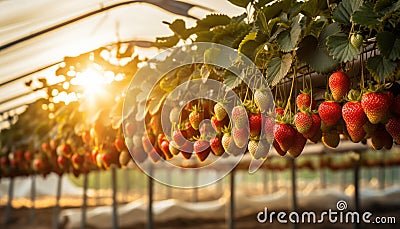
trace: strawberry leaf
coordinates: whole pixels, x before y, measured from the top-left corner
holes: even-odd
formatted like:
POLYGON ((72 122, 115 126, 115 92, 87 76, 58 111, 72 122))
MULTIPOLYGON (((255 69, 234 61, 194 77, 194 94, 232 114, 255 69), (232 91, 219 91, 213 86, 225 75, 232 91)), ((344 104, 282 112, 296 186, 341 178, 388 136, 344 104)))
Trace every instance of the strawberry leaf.
POLYGON ((308 0, 302 4, 302 10, 301 12, 308 17, 312 18, 315 17, 319 16, 321 13, 323 11, 327 9, 327 1, 323 0, 308 0))
POLYGON ((378 24, 379 22, 378 20, 379 16, 373 11, 373 7, 372 3, 366 2, 351 16, 351 19, 353 22, 363 26, 373 26, 378 24))
POLYGON ((245 8, 251 1, 252 0, 228 0, 229 2, 237 6, 245 8))
POLYGON ((360 53, 360 49, 358 49, 351 44, 350 41, 347 36, 341 35, 337 35, 333 36, 329 36, 327 40, 327 46, 330 53, 336 61, 337 60, 343 62, 351 61, 356 58, 359 53, 360 53))
POLYGON ((242 81, 239 77, 232 73, 227 71, 224 77, 224 85, 232 89, 234 89, 239 86, 242 81))
POLYGON ((386 31, 378 33, 376 39, 377 39, 377 43, 379 50, 383 56, 393 61, 394 61, 400 58, 400 39, 395 37, 395 35, 391 32, 386 31))
POLYGON ((391 12, 397 11, 400 7, 400 1, 386 0, 377 0, 374 6, 374 8, 373 10, 378 13, 379 12, 383 13, 384 14, 391 12))
POLYGON ((393 74, 396 68, 396 63, 389 60, 380 55, 375 55, 377 56, 372 57, 367 60, 367 64, 366 66, 374 78, 377 82, 382 82, 393 74))
POLYGON ((301 15, 299 15, 292 19, 291 27, 290 31, 286 30, 280 33, 279 34, 277 38, 278 44, 279 44, 282 51, 287 52, 291 51, 292 50, 296 47, 301 31, 300 22, 299 24, 300 16, 301 15))
POLYGON ((293 59, 292 61, 292 56, 290 53, 286 54, 281 57, 276 57, 270 60, 268 64, 267 73, 267 80, 269 84, 269 85, 274 86, 286 76, 291 66, 293 59))
POLYGON ((231 19, 226 15, 220 14, 222 15, 216 14, 210 14, 212 15, 207 15, 204 19, 197 21, 197 25, 196 28, 201 29, 209 30, 211 28, 222 25, 226 25, 230 23, 231 19))
POLYGON ((351 23, 350 19, 353 13, 358 10, 361 5, 363 2, 363 0, 342 0, 344 1, 340 2, 336 9, 334 10, 333 15, 333 19, 338 22, 343 23, 341 24, 351 25, 351 23))

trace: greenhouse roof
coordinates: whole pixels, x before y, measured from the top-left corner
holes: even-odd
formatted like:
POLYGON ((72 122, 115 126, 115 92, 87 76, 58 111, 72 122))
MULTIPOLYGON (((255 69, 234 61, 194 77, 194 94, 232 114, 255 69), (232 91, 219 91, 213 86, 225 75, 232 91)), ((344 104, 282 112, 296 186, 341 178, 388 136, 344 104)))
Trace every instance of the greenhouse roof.
MULTIPOLYGON (((33 93, 24 84, 28 79, 46 76, 53 74, 56 68, 55 64, 61 62, 65 56, 75 56, 108 44, 120 41, 138 41, 145 45, 149 41, 154 41, 156 37, 170 35, 169 27, 161 22, 165 21, 170 22, 178 18, 184 19, 188 27, 195 24, 195 18, 201 18, 211 12, 224 13, 230 15, 239 15, 244 10, 231 4, 227 1, 199 0, 194 0, 182 2, 171 0, 156 0, 134 1, 108 0, 64 1, 43 0, 31 1, 17 0, 15 1, 0 1, 1 13, 0 20, 0 113, 35 100, 40 95, 33 93), (212 5, 213 9, 203 7, 212 5)), ((154 55, 158 50, 153 48, 145 51, 147 55, 154 55)))

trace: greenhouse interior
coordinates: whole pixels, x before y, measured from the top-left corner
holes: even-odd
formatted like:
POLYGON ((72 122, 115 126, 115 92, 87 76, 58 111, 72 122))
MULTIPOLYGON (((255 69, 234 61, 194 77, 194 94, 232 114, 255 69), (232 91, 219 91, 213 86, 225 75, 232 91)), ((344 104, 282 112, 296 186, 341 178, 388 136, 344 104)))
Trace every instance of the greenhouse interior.
POLYGON ((311 228, 400 228, 400 1, 390 0, 90 0, 83 1, 25 0, 2 0, 0 4, 2 11, 0 15, 0 228, 70 229, 185 228, 194 229, 311 228))

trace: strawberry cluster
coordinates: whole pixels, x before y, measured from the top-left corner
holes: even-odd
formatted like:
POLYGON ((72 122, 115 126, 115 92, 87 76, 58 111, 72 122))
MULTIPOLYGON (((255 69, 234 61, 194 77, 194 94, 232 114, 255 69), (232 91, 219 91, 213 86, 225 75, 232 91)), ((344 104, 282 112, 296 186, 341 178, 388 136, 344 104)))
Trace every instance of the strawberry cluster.
POLYGON ((339 144, 341 139, 346 138, 356 143, 359 142, 367 143, 367 139, 371 139, 369 142, 373 148, 378 150, 383 148, 390 149, 394 143, 400 144, 400 96, 395 84, 388 87, 382 86, 372 86, 368 89, 360 90, 351 89, 351 82, 348 76, 342 72, 335 72, 330 75, 328 84, 331 94, 326 93, 325 98, 317 107, 316 102, 307 92, 299 94, 296 99, 296 105, 298 109, 298 113, 294 116, 293 120, 287 120, 287 115, 282 108, 277 107, 277 125, 275 129, 275 138, 274 147, 281 155, 288 151, 293 156, 303 149, 307 139, 315 143, 321 141, 327 146, 331 148, 336 148, 339 144))

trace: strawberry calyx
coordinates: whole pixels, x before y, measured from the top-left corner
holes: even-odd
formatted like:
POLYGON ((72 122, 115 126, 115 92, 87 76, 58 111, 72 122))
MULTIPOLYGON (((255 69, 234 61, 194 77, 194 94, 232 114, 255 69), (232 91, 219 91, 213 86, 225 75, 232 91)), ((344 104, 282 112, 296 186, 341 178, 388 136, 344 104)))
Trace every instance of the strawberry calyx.
POLYGON ((348 94, 346 100, 350 102, 357 102, 361 101, 361 100, 363 93, 361 93, 361 91, 353 89, 351 89, 348 94))

